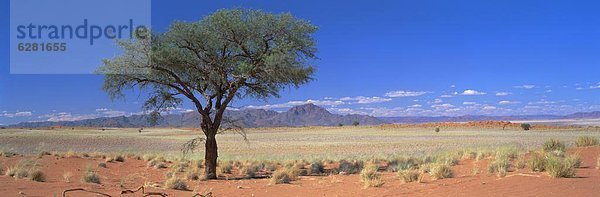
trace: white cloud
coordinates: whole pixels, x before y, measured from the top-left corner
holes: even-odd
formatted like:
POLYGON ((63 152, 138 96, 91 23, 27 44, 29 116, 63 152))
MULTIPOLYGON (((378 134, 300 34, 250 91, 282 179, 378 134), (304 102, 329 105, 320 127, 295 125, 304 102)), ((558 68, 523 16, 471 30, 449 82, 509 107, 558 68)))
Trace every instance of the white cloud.
POLYGON ((595 85, 597 86, 590 86, 590 89, 600 89, 600 85, 595 85))
POLYGON ((516 104, 521 103, 517 101, 512 101, 502 100, 504 101, 500 101, 499 104, 503 105, 516 104))
POLYGON ((498 108, 494 106, 493 106, 485 106, 481 109, 486 110, 494 110, 498 108))
POLYGON ((481 92, 474 90, 468 89, 464 91, 461 95, 484 95, 486 94, 485 92, 481 92))
POLYGON ((474 102, 470 102, 466 101, 462 103, 464 104, 462 105, 474 105, 478 103, 474 102))
POLYGON ((423 106, 419 104, 415 104, 408 107, 413 108, 419 108, 423 106))
POLYGON ((356 97, 344 97, 339 99, 342 101, 356 101, 356 103, 361 104, 378 103, 390 101, 393 99, 389 98, 375 97, 370 97, 358 96, 356 97))
POLYGON ((550 89, 545 91, 547 93, 552 93, 554 91, 550 89))
POLYGON ((451 95, 442 95, 439 97, 444 98, 451 98, 455 96, 451 95))
POLYGON ((528 105, 542 105, 550 104, 554 104, 558 103, 554 101, 541 100, 539 101, 533 102, 529 102, 528 105))
POLYGON ((454 85, 449 86, 452 88, 453 88, 457 87, 454 85))
POLYGON ((344 104, 346 103, 342 101, 324 100, 326 101, 316 100, 308 100, 304 101, 290 101, 285 103, 275 104, 259 105, 261 106, 250 105, 245 108, 258 109, 268 109, 285 108, 289 108, 294 106, 308 104, 310 103, 321 106, 335 106, 344 104))
POLYGON ((447 104, 439 104, 433 105, 430 107, 437 109, 446 109, 455 107, 454 105, 450 104, 449 104, 445 103, 447 104))
POLYGON ((434 99, 434 100, 427 103, 432 104, 438 104, 443 102, 443 100, 441 99, 434 99))
POLYGON ((332 113, 345 115, 350 114, 354 114, 367 115, 367 113, 362 111, 357 110, 349 108, 328 108, 326 109, 332 113))
POLYGON ((6 117, 10 118, 19 117, 24 117, 31 116, 34 114, 31 112, 27 111, 21 112, 9 113, 6 111, 2 111, 4 112, 0 113, 0 117, 6 117))
POLYGON ((496 96, 506 96, 512 94, 508 92, 498 92, 497 91, 496 96))
POLYGON ((94 110, 97 112, 102 112, 109 111, 109 109, 105 108, 101 108, 94 110))
POLYGON ((420 96, 431 92, 421 91, 390 91, 385 94, 386 97, 393 97, 391 98, 400 97, 409 97, 420 96))
POLYGON ((520 86, 514 86, 514 88, 525 89, 531 89, 537 87, 534 85, 522 85, 520 86))

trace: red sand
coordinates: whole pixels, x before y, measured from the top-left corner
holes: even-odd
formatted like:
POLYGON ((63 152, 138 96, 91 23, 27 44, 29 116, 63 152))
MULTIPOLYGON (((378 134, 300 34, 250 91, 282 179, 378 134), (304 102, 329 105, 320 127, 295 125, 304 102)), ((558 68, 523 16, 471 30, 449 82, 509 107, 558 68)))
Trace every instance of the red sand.
MULTIPOLYGON (((580 154, 583 162, 581 168, 577 169, 577 177, 556 179, 548 177, 545 173, 532 173, 525 170, 518 170, 510 172, 503 179, 487 172, 487 160, 480 161, 464 160, 458 165, 453 168, 455 174, 454 178, 438 180, 432 180, 426 175, 423 183, 402 183, 394 173, 384 173, 385 184, 378 188, 363 188, 358 175, 304 176, 291 184, 269 185, 269 179, 231 180, 187 181, 189 188, 195 191, 182 191, 148 187, 146 191, 164 192, 172 196, 191 196, 196 193, 202 193, 212 192, 213 196, 600 196, 600 171, 595 168, 597 158, 600 153, 600 147, 590 147, 588 148, 573 148, 568 152, 580 154), (479 173, 474 176, 473 169, 479 167, 479 173)), ((4 175, 0 177, 0 196, 60 196, 63 190, 71 188, 82 188, 118 196, 121 190, 128 189, 134 189, 141 185, 162 185, 165 179, 165 173, 170 169, 157 169, 145 167, 147 162, 128 158, 125 162, 107 163, 108 168, 96 168, 97 164, 104 161, 98 158, 59 158, 52 156, 45 156, 37 161, 42 165, 41 169, 46 175, 46 182, 36 182, 29 180, 17 179, 4 175), (103 184, 82 183, 81 178, 88 163, 98 170, 103 184), (63 176, 66 172, 72 172, 71 182, 66 182, 63 176)), ((4 166, 11 166, 19 160, 25 157, 7 157, 0 158, 0 163, 4 166)), ((99 196, 81 192, 72 192, 69 196, 99 196)), ((138 193, 123 196, 143 196, 138 193)))

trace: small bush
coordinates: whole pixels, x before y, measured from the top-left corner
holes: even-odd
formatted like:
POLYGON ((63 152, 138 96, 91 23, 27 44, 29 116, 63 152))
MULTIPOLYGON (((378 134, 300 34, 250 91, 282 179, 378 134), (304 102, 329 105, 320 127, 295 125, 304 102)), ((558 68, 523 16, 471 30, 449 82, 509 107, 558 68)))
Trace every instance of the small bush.
POLYGON ((154 168, 158 169, 167 168, 167 166, 165 162, 161 162, 159 163, 155 165, 154 164, 154 168))
POLYGON ((100 176, 94 172, 92 171, 87 171, 89 172, 85 172, 83 176, 83 181, 86 183, 93 183, 100 184, 100 176))
POLYGON ((169 179, 165 182, 165 187, 170 189, 181 190, 187 191, 188 190, 187 185, 184 180, 174 177, 169 179))
POLYGON ((367 164, 360 172, 360 178, 362 183, 363 183, 365 188, 368 187, 377 187, 381 186, 385 183, 384 182, 381 177, 381 175, 377 172, 378 168, 376 165, 372 164, 367 164))
POLYGON ((283 168, 276 170, 272 175, 270 182, 272 184, 288 184, 292 181, 297 180, 298 175, 298 171, 293 169, 294 168, 283 168))
POLYGON ((546 170, 549 176, 550 176, 554 178, 567 178, 574 177, 575 175, 575 164, 573 161, 555 156, 549 156, 547 160, 546 166, 546 170))
POLYGON ((125 157, 122 155, 118 155, 114 156, 114 161, 119 162, 124 162, 125 161, 125 157))
POLYGON ((440 132, 440 128, 438 127, 439 128, 435 128, 435 132, 437 133, 440 132))
POLYGON ((599 145, 599 139, 591 136, 581 136, 576 139, 575 144, 577 147, 581 147, 594 146, 599 145))
POLYGON ((543 146, 543 150, 547 152, 552 152, 557 151, 564 152, 566 148, 566 147, 563 143, 558 140, 554 139, 547 140, 549 141, 544 142, 543 146))
POLYGON ((256 177, 256 173, 261 169, 256 165, 249 165, 251 166, 246 166, 242 168, 241 168, 240 172, 241 174, 246 176, 246 178, 252 178, 256 177))
POLYGON ((98 167, 105 168, 107 168, 107 164, 105 163, 98 163, 98 167))
POLYGON ((531 126, 529 123, 522 123, 521 126, 522 129, 526 131, 530 130, 531 126))
POLYGON ((581 163, 581 159, 579 155, 570 155, 564 158, 565 162, 569 163, 569 165, 571 165, 575 167, 575 168, 579 168, 580 167, 582 162, 581 163))
POLYGON ((341 174, 355 174, 361 171, 363 167, 363 162, 361 161, 356 161, 350 162, 345 160, 341 160, 339 163, 339 169, 338 169, 341 174))
POLYGON ((324 167, 322 163, 320 162, 313 162, 308 169, 308 174, 314 174, 312 175, 318 174, 322 174, 324 171, 324 167))
POLYGON ((431 172, 429 172, 434 179, 439 179, 450 178, 453 176, 453 172, 451 166, 447 164, 436 164, 432 166, 431 165, 430 171, 431 172))
POLYGON ((46 178, 45 179, 45 175, 42 171, 38 170, 33 170, 33 171, 29 173, 29 179, 37 182, 45 182, 46 178))
POLYGON ((52 155, 50 152, 46 151, 42 151, 38 154, 38 158, 42 158, 44 156, 48 155, 52 155))
POLYGON ((156 158, 157 156, 153 154, 145 154, 141 157, 146 161, 150 161, 156 158))
POLYGON ((527 161, 527 167, 530 171, 537 172, 541 172, 545 170, 547 159, 547 154, 543 152, 534 152, 531 154, 531 158, 527 161))
POLYGON ((230 163, 221 163, 217 168, 217 172, 225 174, 231 174, 233 167, 234 166, 230 163))
POLYGON ((523 169, 527 167, 527 160, 526 160, 524 155, 522 155, 518 157, 515 163, 515 167, 518 169, 523 169))
POLYGON ((419 170, 415 170, 410 169, 406 170, 401 170, 397 173, 401 180, 405 183, 413 182, 417 181, 421 182, 422 176, 421 172, 419 170))
POLYGON ((494 173, 499 177, 503 177, 507 175, 508 169, 510 166, 510 162, 508 158, 506 157, 500 156, 502 157, 497 157, 494 161, 489 163, 488 168, 488 172, 490 173, 494 173))
POLYGON ((357 121, 355 121, 351 124, 354 126, 358 126, 360 123, 357 121))

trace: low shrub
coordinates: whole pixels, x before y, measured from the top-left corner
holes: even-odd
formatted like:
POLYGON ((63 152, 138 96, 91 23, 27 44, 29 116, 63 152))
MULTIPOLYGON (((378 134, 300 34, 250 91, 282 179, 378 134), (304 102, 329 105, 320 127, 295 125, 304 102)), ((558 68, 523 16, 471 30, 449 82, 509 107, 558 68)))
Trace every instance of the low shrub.
POLYGON ((297 180, 298 175, 298 171, 292 168, 281 168, 273 172, 270 182, 272 184, 288 184, 292 181, 297 180))
POLYGON ((416 181, 421 182, 422 176, 421 172, 419 170, 409 169, 407 170, 399 170, 397 174, 404 183, 414 182, 416 181))
POLYGON ((316 175, 324 173, 324 167, 322 163, 320 162, 313 162, 308 169, 308 174, 316 175))
POLYGON ((599 139, 591 136, 581 136, 576 139, 575 144, 577 147, 581 147, 594 146, 599 145, 599 139))
POLYGON ((82 179, 83 179, 83 182, 88 183, 94 183, 99 184, 101 183, 99 175, 92 171, 87 171, 89 172, 85 172, 82 179))
POLYGON ((522 129, 526 131, 530 130, 531 126, 529 123, 522 123, 521 126, 522 129))
POLYGON ((378 187, 383 185, 384 183, 383 178, 382 180, 381 176, 377 170, 378 170, 378 166, 377 166, 373 164, 367 164, 360 172, 360 177, 361 181, 364 185, 365 188, 370 187, 378 187))
POLYGON ((556 139, 551 139, 545 142, 544 142, 543 146, 543 150, 547 152, 553 152, 557 151, 564 152, 566 148, 565 144, 556 139))
POLYGON ((181 190, 187 191, 188 190, 187 185, 184 180, 174 177, 165 181, 165 187, 170 189, 181 190))
POLYGON ((533 152, 531 155, 530 159, 527 161, 526 165, 529 170, 535 172, 541 172, 545 170, 548 154, 547 154, 543 152, 533 152))
POLYGON ((488 168, 488 172, 491 173, 495 173, 498 177, 502 177, 506 176, 509 166, 510 168, 510 163, 509 159, 505 156, 502 156, 498 157, 498 155, 494 161, 489 163, 488 168))
POLYGON ((105 168, 107 168, 107 164, 105 163, 98 163, 98 167, 105 168))
POLYGON ((45 174, 42 171, 38 170, 33 170, 33 171, 29 173, 29 177, 27 177, 31 180, 38 182, 45 182, 46 180, 45 174))
POLYGON ((447 164, 436 164, 432 165, 429 172, 434 179, 439 179, 450 178, 453 176, 453 172, 451 166, 447 164))
POLYGON ((575 162, 572 161, 565 158, 564 159, 556 156, 549 156, 547 160, 546 166, 546 170, 549 176, 553 177, 554 178, 567 178, 574 177, 575 175, 575 162))
POLYGON ((227 174, 231 174, 233 167, 234 166, 230 163, 220 163, 217 168, 217 172, 227 174))
POLYGON ((340 173, 341 174, 354 174, 358 173, 363 169, 364 163, 361 161, 355 161, 357 160, 350 162, 345 160, 341 160, 339 163, 339 167, 338 170, 340 173))

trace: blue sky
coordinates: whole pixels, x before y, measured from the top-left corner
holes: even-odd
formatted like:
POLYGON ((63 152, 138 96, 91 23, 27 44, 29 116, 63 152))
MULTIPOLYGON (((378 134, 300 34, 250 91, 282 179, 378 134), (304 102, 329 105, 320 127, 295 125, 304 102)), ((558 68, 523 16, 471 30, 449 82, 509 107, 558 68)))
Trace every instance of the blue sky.
MULTIPOLYGON (((305 86, 284 90, 282 97, 261 101, 246 99, 235 102, 233 106, 239 108, 262 108, 282 111, 294 105, 312 102, 339 114, 356 113, 378 116, 426 116, 478 114, 483 115, 564 114, 576 112, 600 110, 600 11, 600 3, 592 1, 426 1, 270 1, 152 1, 152 29, 164 32, 173 20, 195 21, 219 8, 255 8, 275 13, 290 12, 297 17, 308 20, 320 27, 314 38, 318 41, 318 55, 316 80, 305 86)), ((120 100, 111 101, 101 89, 102 76, 92 75, 11 75, 9 61, 9 1, 0 3, 0 124, 9 124, 22 121, 65 120, 134 114, 140 111, 144 95, 135 92, 120 100)), ((192 107, 187 103, 173 112, 186 111, 192 107)))

